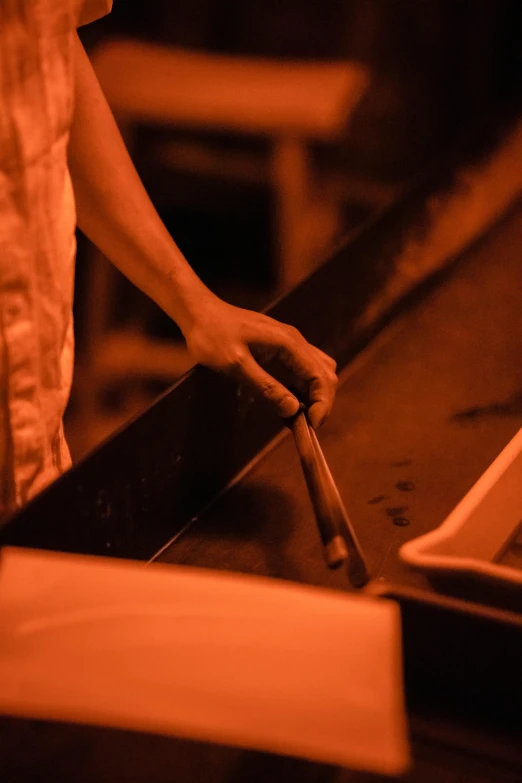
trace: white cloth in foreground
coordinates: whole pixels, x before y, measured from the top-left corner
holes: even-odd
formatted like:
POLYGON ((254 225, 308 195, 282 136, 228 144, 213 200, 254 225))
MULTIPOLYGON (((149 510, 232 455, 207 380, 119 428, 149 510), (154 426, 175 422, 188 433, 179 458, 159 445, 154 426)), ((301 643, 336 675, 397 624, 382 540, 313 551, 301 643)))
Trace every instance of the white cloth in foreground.
POLYGON ((0 712, 4 714, 120 727, 285 754, 379 773, 400 774, 408 768, 409 758, 402 681, 400 611, 395 603, 256 577, 164 565, 148 566, 127 562, 10 548, 3 550, 0 563, 0 712))

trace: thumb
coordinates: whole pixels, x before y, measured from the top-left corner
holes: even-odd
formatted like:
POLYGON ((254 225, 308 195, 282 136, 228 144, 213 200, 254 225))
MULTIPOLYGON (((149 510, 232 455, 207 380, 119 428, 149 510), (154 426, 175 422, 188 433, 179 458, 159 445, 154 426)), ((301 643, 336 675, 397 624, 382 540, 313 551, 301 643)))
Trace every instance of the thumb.
POLYGON ((241 363, 238 375, 240 379, 246 381, 254 390, 258 395, 262 397, 279 416, 286 418, 295 415, 299 408, 299 401, 288 389, 260 367, 251 354, 247 354, 241 363))

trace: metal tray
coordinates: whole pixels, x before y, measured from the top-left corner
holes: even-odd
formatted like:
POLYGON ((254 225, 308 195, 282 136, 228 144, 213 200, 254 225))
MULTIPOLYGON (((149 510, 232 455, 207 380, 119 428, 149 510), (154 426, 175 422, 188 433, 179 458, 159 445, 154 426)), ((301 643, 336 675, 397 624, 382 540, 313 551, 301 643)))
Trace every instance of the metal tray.
POLYGON ((436 529, 403 545, 398 552, 402 560, 414 568, 422 571, 446 592, 462 595, 482 602, 522 611, 522 428, 514 437, 441 525, 436 529))

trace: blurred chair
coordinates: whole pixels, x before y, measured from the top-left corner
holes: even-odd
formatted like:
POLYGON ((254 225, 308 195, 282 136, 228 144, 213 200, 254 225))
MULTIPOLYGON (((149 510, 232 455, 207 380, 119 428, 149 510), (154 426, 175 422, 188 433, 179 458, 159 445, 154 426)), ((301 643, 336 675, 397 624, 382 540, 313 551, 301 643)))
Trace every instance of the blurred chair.
POLYGON ((128 138, 132 140, 132 126, 142 125, 222 131, 267 137, 272 141, 272 154, 266 163, 247 156, 230 154, 218 156, 201 144, 166 144, 158 152, 160 162, 168 167, 200 173, 214 173, 224 178, 241 179, 267 179, 273 186, 277 204, 277 278, 281 288, 292 286, 308 273, 328 248, 339 227, 339 206, 331 195, 317 186, 309 154, 309 144, 314 141, 337 142, 346 134, 349 121, 368 84, 367 72, 360 64, 349 62, 300 62, 211 55, 129 40, 114 40, 101 45, 92 56, 93 64, 105 94, 120 125, 126 129, 128 138))
MULTIPOLYGON (((189 143, 169 138, 153 150, 154 162, 161 167, 240 182, 265 182, 272 188, 276 206, 275 278, 278 292, 291 288, 322 262, 340 232, 342 199, 337 190, 327 187, 312 164, 311 145, 318 142, 333 144, 345 137, 352 114, 367 89, 369 78, 364 66, 350 61, 295 61, 213 55, 126 39, 106 41, 91 54, 92 64, 132 154, 134 132, 139 126, 197 131, 197 140, 189 143), (217 149, 201 140, 202 131, 268 139, 270 152, 264 160, 243 150, 217 149)), ((105 382, 134 375, 164 376, 170 362, 172 381, 189 364, 176 345, 160 345, 133 330, 114 332, 108 328, 114 277, 102 258, 92 258, 88 296, 90 309, 87 320, 87 362, 80 391, 84 410, 92 406, 105 382)))

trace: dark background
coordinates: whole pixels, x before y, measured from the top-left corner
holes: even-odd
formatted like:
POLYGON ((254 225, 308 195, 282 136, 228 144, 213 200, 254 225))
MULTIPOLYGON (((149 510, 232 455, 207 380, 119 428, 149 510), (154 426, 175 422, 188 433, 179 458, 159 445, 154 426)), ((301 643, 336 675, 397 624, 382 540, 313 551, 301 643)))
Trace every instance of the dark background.
MULTIPOLYGON (((364 63, 372 74, 370 88, 357 109, 345 138, 333 146, 315 145, 313 151, 318 170, 342 183, 344 232, 350 232, 390 202, 401 190, 444 156, 446 150, 460 136, 482 126, 499 111, 517 116, 522 72, 522 3, 515 0, 287 0, 115 0, 112 13, 79 31, 89 53, 110 37, 125 36, 208 52, 300 59, 346 59, 364 63)), ((239 305, 260 309, 273 297, 274 267, 274 196, 267 187, 149 168, 146 154, 162 136, 160 129, 140 128, 132 154, 154 204, 182 251, 201 277, 224 298, 239 305)), ((131 322, 137 311, 144 330, 155 338, 180 340, 178 329, 158 309, 121 278, 114 296, 114 324, 131 322)), ((79 233, 75 312, 77 347, 77 372, 68 421, 74 417, 74 404, 86 352, 90 302, 87 286, 90 246, 79 233)), ((170 383, 144 380, 140 385, 133 380, 132 393, 123 407, 124 417, 141 407, 170 383)), ((262 148, 268 141, 215 133, 206 135, 220 149, 262 148)), ((116 409, 121 403, 120 391, 112 389, 105 401, 116 409)), ((185 129, 168 131, 195 140, 199 134, 185 129)))

